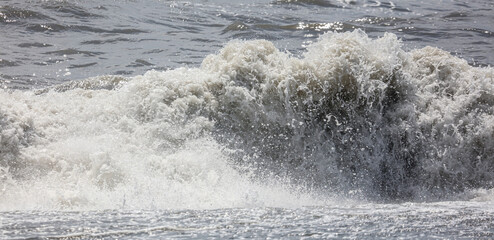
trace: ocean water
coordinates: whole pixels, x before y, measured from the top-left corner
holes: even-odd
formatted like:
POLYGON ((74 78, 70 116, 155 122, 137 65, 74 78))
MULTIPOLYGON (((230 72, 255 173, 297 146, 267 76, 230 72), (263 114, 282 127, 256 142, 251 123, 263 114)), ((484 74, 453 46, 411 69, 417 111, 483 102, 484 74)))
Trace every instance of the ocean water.
POLYGON ((387 1, 345 0, 205 1, 54 1, 6 1, 0 2, 0 194, 0 239, 152 239, 175 238, 325 238, 378 239, 401 238, 489 239, 494 237, 494 70, 494 1, 387 1))

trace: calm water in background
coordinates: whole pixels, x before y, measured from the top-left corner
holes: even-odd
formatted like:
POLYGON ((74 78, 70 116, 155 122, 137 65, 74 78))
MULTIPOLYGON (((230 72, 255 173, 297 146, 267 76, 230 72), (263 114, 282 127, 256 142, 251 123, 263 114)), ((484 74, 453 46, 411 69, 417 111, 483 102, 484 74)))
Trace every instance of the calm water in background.
MULTIPOLYGON (((216 53, 231 40, 266 39, 278 48, 299 57, 324 32, 345 32, 360 29, 373 38, 381 37, 387 32, 396 34, 403 42, 405 51, 433 45, 466 60, 471 66, 484 67, 494 64, 494 2, 488 0, 464 1, 367 1, 363 0, 207 1, 29 1, 1 0, 0 8, 0 88, 26 92, 14 94, 10 102, 0 108, 0 158, 0 205, 0 239, 134 239, 193 238, 349 238, 353 239, 426 238, 490 239, 494 237, 494 192, 480 188, 463 194, 451 187, 451 195, 446 194, 434 202, 423 202, 414 198, 391 201, 385 198, 368 200, 360 195, 336 196, 332 194, 304 198, 303 193, 247 183, 221 162, 224 146, 218 147, 209 140, 190 140, 185 148, 160 139, 176 133, 200 131, 196 124, 168 128, 166 118, 138 119, 137 123, 111 120, 113 116, 133 118, 122 105, 135 100, 132 95, 126 99, 117 93, 81 92, 59 93, 51 92, 44 97, 31 96, 30 90, 106 75, 138 76, 152 69, 163 71, 185 66, 193 68, 198 67, 207 55, 216 53), (11 147, 10 127, 29 123, 22 114, 31 115, 24 107, 33 110, 41 141, 26 133, 16 146, 11 147), (21 160, 30 161, 24 171, 14 171, 21 160), (205 165, 189 160, 206 158, 205 165), (146 159, 143 172, 137 160, 146 159), (145 148, 156 143, 162 144, 154 149, 145 148), (164 160, 158 159, 161 155, 172 156, 164 160), (66 101, 69 107, 58 107, 66 101)), ((223 125, 227 125, 230 112, 225 110, 223 125)), ((154 74, 141 78, 142 82, 152 81, 154 74)), ((156 103, 143 101, 144 109, 156 103)), ((478 104, 492 104, 488 97, 478 104)), ((484 145, 488 156, 489 140, 484 145)), ((151 84, 140 88, 157 88, 151 84)), ((183 82, 190 76, 184 73, 183 82)), ((486 178, 490 171, 486 164, 486 178)), ((171 73, 163 76, 177 77, 171 73)))
POLYGON ((0 60, 0 82, 4 87, 28 89, 51 85, 66 81, 111 74, 127 76, 141 74, 151 69, 164 70, 181 66, 198 66, 206 55, 214 53, 231 39, 264 39, 274 42, 277 47, 298 54, 321 34, 328 31, 349 31, 359 27, 371 36, 382 36, 384 32, 394 33, 403 40, 408 49, 435 46, 458 55, 475 65, 488 65, 493 63, 494 42, 493 38, 494 2, 485 0, 465 1, 442 0, 438 1, 296 0, 270 1, 157 1, 17 1, 3 0, 0 4, 1 43, 0 60))

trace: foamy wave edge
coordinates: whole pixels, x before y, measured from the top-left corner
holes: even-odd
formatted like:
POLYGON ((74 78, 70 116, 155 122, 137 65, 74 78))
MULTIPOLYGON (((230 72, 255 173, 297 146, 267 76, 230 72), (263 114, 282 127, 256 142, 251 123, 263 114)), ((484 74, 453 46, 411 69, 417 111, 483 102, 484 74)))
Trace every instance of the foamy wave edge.
POLYGON ((216 54, 206 57, 200 68, 182 68, 163 72, 153 71, 131 78, 105 76, 64 84, 45 91, 0 91, 0 209, 58 209, 157 208, 161 209, 242 207, 253 206, 297 206, 329 204, 325 199, 344 196, 349 199, 396 199, 417 200, 440 199, 471 189, 483 188, 490 189, 494 183, 494 114, 493 67, 471 67, 465 61, 437 48, 428 47, 406 52, 395 35, 387 33, 381 38, 371 40, 363 31, 324 34, 300 58, 280 51, 269 41, 262 40, 230 42, 216 54))

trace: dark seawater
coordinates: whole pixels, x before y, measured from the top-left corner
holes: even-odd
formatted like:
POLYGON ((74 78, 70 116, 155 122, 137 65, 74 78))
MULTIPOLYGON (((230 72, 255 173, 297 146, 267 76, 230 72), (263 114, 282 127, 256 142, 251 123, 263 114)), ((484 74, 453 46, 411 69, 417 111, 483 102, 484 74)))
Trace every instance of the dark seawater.
POLYGON ((271 41, 280 49, 299 55, 307 44, 314 41, 324 32, 342 32, 360 28, 373 37, 381 36, 385 32, 395 33, 404 42, 407 49, 435 46, 466 59, 470 64, 482 66, 492 64, 494 48, 493 31, 493 3, 487 0, 465 1, 386 1, 338 0, 210 1, 19 1, 3 0, 0 4, 1 47, 0 56, 0 85, 11 88, 31 89, 100 75, 113 74, 131 76, 143 73, 151 69, 162 70, 184 66, 198 66, 206 55, 216 52, 228 41, 234 39, 265 39, 271 41))
POLYGON ((0 198, 0 239, 159 239, 168 238, 395 239, 399 238, 490 239, 494 237, 494 67, 494 1, 452 1, 281 0, 269 1, 54 1, 26 1, 2 0, 0 4, 0 198))

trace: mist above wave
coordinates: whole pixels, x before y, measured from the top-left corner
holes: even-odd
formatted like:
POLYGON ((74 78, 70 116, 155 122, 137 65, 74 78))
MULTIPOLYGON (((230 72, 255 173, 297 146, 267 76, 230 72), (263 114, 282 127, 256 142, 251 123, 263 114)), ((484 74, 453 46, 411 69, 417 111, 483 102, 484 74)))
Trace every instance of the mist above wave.
POLYGON ((372 199, 406 199, 410 200, 440 198, 470 189, 493 188, 494 168, 493 69, 472 67, 465 61, 437 48, 427 47, 406 53, 395 35, 387 34, 377 39, 370 39, 363 31, 324 34, 299 58, 279 50, 269 41, 262 40, 230 42, 216 54, 206 57, 200 68, 181 68, 163 72, 151 71, 133 78, 100 77, 63 85, 44 92, 0 92, 0 206, 13 208, 112 208, 125 206, 135 208, 209 208, 251 206, 272 206, 320 204, 313 195, 362 197, 372 199))

